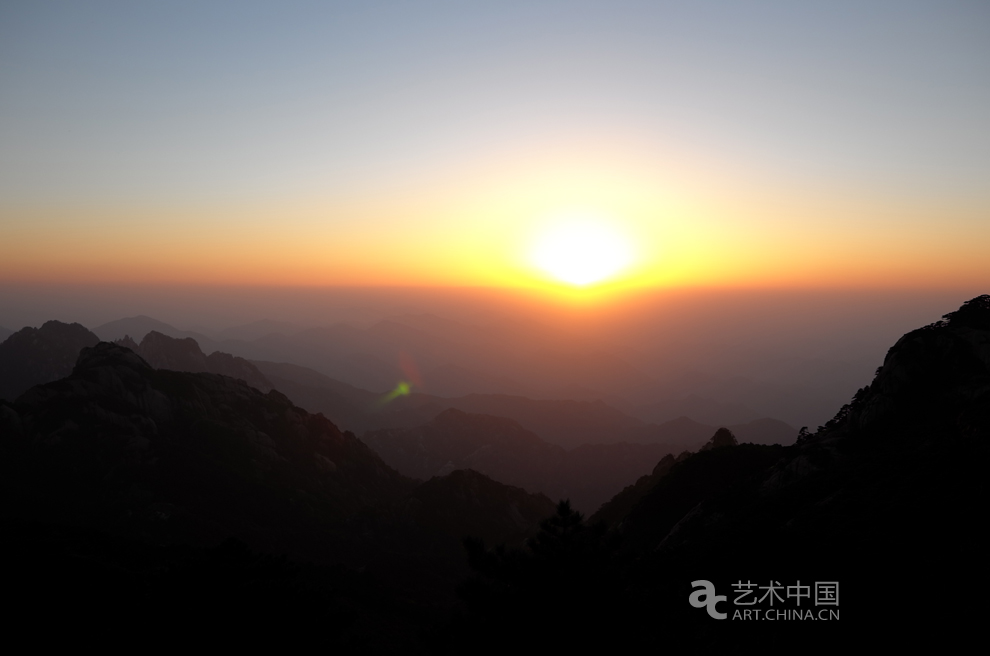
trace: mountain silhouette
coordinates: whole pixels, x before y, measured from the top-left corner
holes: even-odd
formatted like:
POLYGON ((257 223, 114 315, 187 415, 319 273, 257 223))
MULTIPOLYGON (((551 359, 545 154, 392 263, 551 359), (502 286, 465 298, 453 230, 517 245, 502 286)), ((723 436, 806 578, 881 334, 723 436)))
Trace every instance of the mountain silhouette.
POLYGON ((77 522, 136 535, 159 531, 162 539, 202 543, 232 536, 256 545, 282 544, 286 551, 312 550, 333 521, 397 500, 412 488, 412 483, 387 466, 368 447, 321 416, 305 413, 276 391, 265 394, 240 381, 222 375, 155 370, 132 351, 106 342, 83 350, 70 377, 35 387, 4 409, 5 484, 10 487, 5 515, 59 522, 77 522), (315 533, 305 542, 295 537, 302 526, 315 533))
POLYGON ((641 477, 632 485, 628 486, 600 507, 596 511, 588 520, 592 524, 601 523, 611 526, 618 526, 631 510, 664 476, 668 474, 675 463, 680 462, 694 454, 689 451, 685 451, 676 457, 671 454, 667 454, 656 464, 651 472, 641 477))
MULTIPOLYGON (((451 408, 442 397, 399 397, 408 410, 430 415, 422 425, 375 430, 360 440, 323 415, 309 413, 276 388, 266 392, 228 375, 157 368, 128 347, 99 341, 83 327, 52 322, 13 334, 0 345, 0 372, 25 389, 0 401, 0 540, 15 608, 10 623, 33 635, 56 624, 73 640, 97 634, 108 643, 163 632, 185 645, 199 634, 243 644, 300 645, 303 639, 341 651, 398 652, 427 648, 443 653, 502 653, 511 648, 625 650, 649 645, 671 650, 734 652, 757 645, 776 651, 807 645, 836 648, 873 636, 894 645, 935 629, 943 640, 979 635, 986 582, 985 483, 990 444, 990 296, 980 296, 935 323, 907 333, 890 348, 873 379, 827 422, 790 444, 753 444, 736 425, 692 436, 690 450, 671 450, 656 426, 632 422, 644 442, 617 443, 616 436, 565 450, 514 418, 451 408), (718 620, 687 601, 699 579, 711 582, 731 613, 734 582, 837 582, 841 589, 841 622, 743 622, 718 620), (594 485, 605 502, 587 522, 566 498, 578 499, 594 485)), ((334 394, 355 409, 379 396, 295 366, 267 364, 256 372, 334 394)), ((150 335, 133 347, 171 365, 210 362, 195 341, 150 335)), ((514 412, 584 412, 607 419, 615 408, 480 395, 466 402, 504 407, 514 412)), ((375 338, 413 339, 406 329, 380 325, 375 338)), ((665 430, 701 431, 686 416, 665 430)))
POLYGON ((441 477, 435 477, 415 488, 406 501, 405 511, 418 525, 430 528, 461 539, 467 536, 483 540, 489 544, 519 544, 536 533, 540 522, 554 513, 555 505, 548 497, 538 494, 530 494, 521 488, 503 485, 480 473, 469 469, 460 469, 441 477))
MULTIPOLYGON (((295 364, 253 360, 252 364, 278 389, 284 393, 298 405, 314 412, 320 412, 335 419, 343 427, 360 435, 370 428, 382 428, 372 423, 372 417, 383 414, 384 409, 379 405, 382 395, 341 382, 312 369, 295 364)), ((425 423, 427 419, 415 423, 425 423)))
POLYGON ((175 338, 193 338, 203 347, 214 350, 216 345, 212 339, 198 332, 181 330, 165 322, 143 315, 140 315, 108 322, 97 327, 92 331, 104 341, 114 341, 129 336, 136 341, 143 340, 144 336, 153 331, 175 338))
POLYGON ((557 499, 569 499, 576 508, 594 510, 627 485, 652 469, 652 464, 669 449, 666 444, 587 444, 568 451, 559 446, 548 443, 509 418, 468 413, 448 408, 427 424, 410 429, 389 429, 365 433, 361 438, 392 467, 410 477, 425 479, 459 469, 474 469, 500 482, 557 499))
MULTIPOLYGON (((506 394, 474 394, 451 398, 415 393, 382 403, 383 395, 349 385, 309 368, 287 363, 251 361, 277 388, 302 407, 334 417, 343 426, 357 434, 384 429, 411 429, 428 423, 445 410, 453 408, 467 413, 500 416, 512 419, 547 442, 570 449, 586 444, 633 442, 665 444, 670 451, 696 450, 710 438, 718 426, 703 424, 687 417, 681 417, 659 424, 648 424, 600 401, 534 399, 506 394)), ((743 442, 792 444, 796 438, 798 430, 776 419, 765 418, 728 426, 743 442)))
MULTIPOLYGON (((612 499, 593 518, 610 527, 595 544, 615 544, 604 567, 588 559, 570 568, 575 579, 605 576, 622 596, 599 599, 584 597, 598 626, 616 627, 597 636, 616 649, 663 642, 670 649, 696 649, 702 636, 705 649, 733 651, 743 645, 792 646, 802 639, 835 649, 855 636, 883 639, 888 644, 908 643, 937 631, 939 639, 950 641, 979 635, 983 591, 989 578, 984 564, 987 541, 984 531, 985 470, 990 444, 990 296, 980 296, 935 323, 906 334, 891 347, 873 380, 817 432, 804 431, 795 446, 739 444, 727 433, 713 437, 710 447, 678 458, 664 457, 653 471, 612 499), (727 600, 718 610, 734 613, 733 584, 745 582, 835 582, 843 592, 840 622, 720 622, 687 602, 697 580, 709 581, 727 600)), ((539 578, 536 556, 521 551, 512 556, 493 556, 500 567, 476 565, 477 583, 488 596, 502 589, 503 566, 530 573, 512 586, 537 599, 551 595, 539 578)), ((494 616, 503 627, 523 626, 528 620, 512 612, 512 595, 497 609, 475 602, 465 624, 485 627, 494 616)), ((511 644, 524 636, 506 628, 499 636, 500 645, 511 644)), ((550 612, 546 635, 567 618, 550 612)), ((454 623, 451 635, 460 635, 464 624, 454 623)))
MULTIPOLYGON (((156 369, 124 346, 103 342, 83 349, 68 377, 36 386, 12 402, 0 402, 0 552, 16 571, 7 579, 8 591, 41 603, 40 586, 56 599, 47 601, 56 619, 76 635, 99 633, 110 643, 131 639, 159 623, 174 624, 165 642, 207 637, 238 645, 254 634, 264 644, 295 644, 296 639, 382 652, 409 651, 425 623, 437 622, 452 610, 455 582, 467 573, 460 540, 475 533, 487 540, 517 544, 537 531, 539 520, 554 507, 547 498, 503 485, 475 472, 454 472, 421 485, 388 467, 371 449, 321 415, 311 415, 274 390, 265 393, 229 376, 156 369), (98 630, 108 613, 123 622, 112 635, 98 630)), ((39 616, 23 607, 12 615, 19 627, 40 629, 39 616)))
POLYGON ((0 398, 14 399, 34 385, 50 382, 69 375, 82 348, 95 345, 99 340, 97 336, 78 323, 68 324, 53 320, 45 323, 39 328, 26 327, 12 334, 0 344, 0 398))
POLYGON ((273 389, 273 385, 258 369, 254 364, 242 358, 218 351, 205 355, 196 340, 190 337, 176 338, 152 330, 145 335, 140 344, 136 344, 128 335, 116 342, 138 353, 147 363, 155 368, 189 372, 205 372, 219 374, 239 379, 263 392, 273 389))
MULTIPOLYGON (((414 391, 450 398, 476 394, 503 394, 539 399, 599 400, 645 422, 659 424, 684 415, 709 426, 732 426, 763 417, 774 417, 796 427, 824 423, 879 363, 879 348, 890 345, 873 337, 869 350, 837 351, 823 357, 821 346, 799 344, 807 330, 800 328, 781 334, 779 347, 767 342, 767 335, 750 335, 760 354, 744 345, 745 306, 739 306, 729 313, 744 322, 732 325, 737 339, 724 339, 730 325, 711 319, 690 328, 691 336, 680 334, 689 327, 684 324, 672 334, 664 324, 647 328, 648 319, 631 335, 580 335, 581 331, 520 316, 487 319, 483 326, 423 315, 397 314, 384 319, 373 311, 362 312, 362 323, 312 326, 293 325, 274 315, 267 320, 215 332, 197 328, 209 338, 143 316, 118 321, 112 334, 95 330, 102 339, 120 339, 126 332, 139 342, 150 329, 176 337, 195 337, 206 354, 218 350, 251 360, 288 363, 308 367, 343 383, 384 395, 407 377, 402 362, 415 364, 420 380, 414 391), (684 350, 661 355, 685 337, 684 350)), ((846 334, 876 334, 873 325, 846 334)), ((521 420, 522 424, 552 442, 551 436, 521 420)), ((346 426, 355 432, 388 426, 346 426)), ((499 415, 490 409, 462 408, 466 411, 499 415)))

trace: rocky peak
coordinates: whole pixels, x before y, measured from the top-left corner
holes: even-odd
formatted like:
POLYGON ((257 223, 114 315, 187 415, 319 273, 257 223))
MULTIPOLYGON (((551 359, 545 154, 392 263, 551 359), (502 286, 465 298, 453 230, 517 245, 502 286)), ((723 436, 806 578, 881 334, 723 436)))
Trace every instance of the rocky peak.
POLYGON ((655 476, 661 475, 667 472, 676 460, 672 454, 667 454, 656 465, 650 475, 655 476))
POLYGON ((965 302, 959 309, 943 316, 943 320, 953 327, 968 327, 983 330, 990 330, 990 295, 985 294, 965 302))
POLYGON ((260 391, 267 392, 273 389, 272 383, 250 362, 243 358, 217 351, 208 356, 204 354, 196 340, 190 337, 184 338, 175 338, 156 331, 149 331, 138 346, 129 336, 116 341, 119 345, 132 349, 154 368, 195 373, 214 373, 242 380, 260 391))
POLYGON ((701 451, 706 451, 719 448, 738 445, 738 441, 734 434, 728 429, 723 427, 718 429, 709 441, 705 445, 701 447, 701 451))
POLYGON ((139 352, 156 368, 179 371, 200 372, 208 371, 206 357, 194 338, 173 338, 156 331, 150 331, 144 338, 139 347, 139 352))
POLYGON ((65 323, 55 320, 44 323, 40 328, 26 327, 12 334, 0 344, 0 398, 14 399, 31 387, 59 379, 70 374, 82 348, 94 345, 100 341, 96 335, 78 323, 65 323))
POLYGON ((80 352, 75 366, 72 371, 74 375, 84 376, 87 372, 102 368, 111 367, 115 368, 124 367, 140 373, 152 370, 150 365, 141 357, 129 349, 115 343, 105 342, 99 342, 95 346, 83 348, 80 352))
POLYGON ((124 337, 113 341, 113 343, 124 347, 136 352, 139 348, 139 345, 129 335, 125 335, 124 337))
POLYGON ((818 430, 814 440, 835 438, 869 429, 892 431, 902 428, 939 424, 942 433, 950 429, 943 424, 951 417, 954 431, 970 432, 990 429, 990 417, 986 416, 986 408, 990 402, 990 295, 983 295, 966 302, 956 311, 944 315, 943 320, 907 333, 890 348, 872 383, 858 391, 850 403, 843 407, 832 420, 818 430))

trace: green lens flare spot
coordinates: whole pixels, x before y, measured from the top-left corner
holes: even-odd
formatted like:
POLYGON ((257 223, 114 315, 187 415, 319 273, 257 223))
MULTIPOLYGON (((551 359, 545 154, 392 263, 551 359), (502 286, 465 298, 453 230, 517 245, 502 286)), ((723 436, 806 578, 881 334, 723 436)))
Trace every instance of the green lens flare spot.
POLYGON ((411 388, 410 384, 404 381, 398 383, 395 389, 388 393, 381 399, 381 403, 384 404, 389 402, 400 396, 405 396, 411 394, 411 388))

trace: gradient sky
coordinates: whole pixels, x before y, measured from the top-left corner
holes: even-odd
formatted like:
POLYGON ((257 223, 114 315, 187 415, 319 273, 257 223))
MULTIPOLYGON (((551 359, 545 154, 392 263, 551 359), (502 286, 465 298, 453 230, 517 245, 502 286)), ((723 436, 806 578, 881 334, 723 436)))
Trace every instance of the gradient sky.
POLYGON ((637 258, 618 283, 635 286, 949 287, 990 281, 990 4, 984 2, 501 2, 3 2, 0 6, 0 282, 156 282, 293 285, 541 285, 545 277, 530 264, 530 247, 547 224, 574 216, 594 216, 631 240, 637 258))

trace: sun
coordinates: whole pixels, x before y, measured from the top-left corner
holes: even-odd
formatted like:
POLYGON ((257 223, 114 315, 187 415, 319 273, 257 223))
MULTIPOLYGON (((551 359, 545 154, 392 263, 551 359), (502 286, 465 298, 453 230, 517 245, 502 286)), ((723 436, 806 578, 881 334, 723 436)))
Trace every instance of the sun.
POLYGON ((621 232, 607 222, 599 220, 574 218, 557 222, 544 231, 536 240, 532 253, 532 259, 535 265, 556 279, 574 286, 583 287, 610 279, 631 265, 633 258, 632 248, 621 232))

